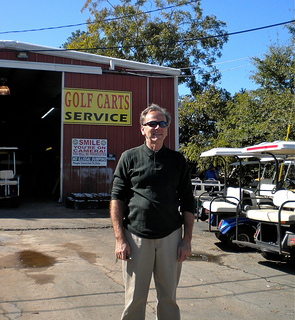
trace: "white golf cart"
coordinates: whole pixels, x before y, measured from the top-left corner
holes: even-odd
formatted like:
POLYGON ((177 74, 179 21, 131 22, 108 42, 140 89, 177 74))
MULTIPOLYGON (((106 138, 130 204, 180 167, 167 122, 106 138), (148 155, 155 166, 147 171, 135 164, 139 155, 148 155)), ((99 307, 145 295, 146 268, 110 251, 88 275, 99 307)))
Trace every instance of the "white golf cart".
MULTIPOLYGON (((276 188, 272 189, 274 208, 250 208, 246 210, 246 217, 252 221, 257 222, 257 230, 255 236, 255 243, 244 241, 237 240, 233 240, 234 243, 257 249, 266 260, 285 261, 295 261, 295 194, 294 185, 290 184, 285 188, 281 188, 279 177, 280 167, 276 158, 284 156, 286 160, 295 158, 295 141, 276 141, 274 142, 268 142, 248 147, 244 149, 244 153, 263 153, 272 156, 276 163, 276 188)), ((285 179, 285 181, 294 181, 295 168, 289 167, 287 174, 291 174, 289 180, 285 179)), ((237 222, 236 237, 239 232, 239 226, 237 222)), ((238 221, 240 212, 237 212, 236 221, 238 221)))
POLYGON ((16 158, 15 154, 18 149, 17 147, 0 147, 0 203, 8 203, 12 206, 17 207, 19 206, 19 194, 20 196, 19 187, 19 176, 16 175, 16 158))
MULTIPOLYGON (((254 235, 256 231, 257 222, 247 218, 245 214, 245 209, 266 208, 273 208, 273 195, 272 190, 277 188, 277 183, 274 182, 275 179, 266 179, 265 165, 270 162, 272 167, 274 160, 270 155, 258 153, 251 154, 250 152, 245 153, 243 148, 215 148, 202 153, 200 157, 218 157, 222 159, 224 163, 224 180, 222 192, 204 192, 199 195, 195 195, 197 202, 197 213, 202 221, 208 219, 209 232, 213 226, 217 227, 215 233, 217 238, 222 242, 227 244, 232 248, 236 250, 248 250, 245 246, 239 244, 233 243, 233 240, 238 239, 242 241, 250 242, 254 243, 254 235), (235 157, 238 161, 233 164, 239 172, 238 182, 231 186, 231 182, 228 178, 226 171, 226 162, 225 157, 235 157), (239 227, 238 232, 236 236, 236 212, 239 211, 238 223, 239 227), (248 171, 247 169, 251 168, 251 180, 250 176, 245 179, 245 175, 248 171)), ((280 158, 281 162, 284 159, 280 158)))

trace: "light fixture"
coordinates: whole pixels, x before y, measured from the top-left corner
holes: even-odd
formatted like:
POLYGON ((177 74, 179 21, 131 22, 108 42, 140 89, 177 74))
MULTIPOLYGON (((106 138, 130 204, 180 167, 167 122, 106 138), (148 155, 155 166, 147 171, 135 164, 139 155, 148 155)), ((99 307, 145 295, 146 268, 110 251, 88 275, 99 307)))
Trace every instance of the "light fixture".
POLYGON ((28 59, 29 56, 27 52, 18 52, 17 55, 18 58, 21 59, 28 59))
POLYGON ((8 80, 4 78, 0 78, 0 95, 10 95, 10 90, 8 86, 6 85, 7 81, 8 80))
POLYGON ((52 108, 41 117, 41 119, 43 119, 51 113, 55 108, 54 107, 52 108))

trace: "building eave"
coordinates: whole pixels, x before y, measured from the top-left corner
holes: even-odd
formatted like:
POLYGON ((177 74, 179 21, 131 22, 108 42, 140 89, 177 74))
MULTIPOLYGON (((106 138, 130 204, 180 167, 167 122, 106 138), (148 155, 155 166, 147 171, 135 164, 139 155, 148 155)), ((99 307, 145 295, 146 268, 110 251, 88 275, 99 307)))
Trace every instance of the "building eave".
POLYGON ((47 54, 53 56, 65 58, 85 61, 102 64, 109 65, 114 65, 121 68, 130 69, 130 71, 139 71, 159 74, 168 76, 172 76, 176 77, 180 75, 180 69, 172 68, 150 64, 133 61, 110 57, 71 50, 67 50, 59 48, 50 47, 39 45, 16 41, 6 40, 0 40, 0 49, 5 49, 9 50, 22 51, 33 52, 41 54, 47 54))

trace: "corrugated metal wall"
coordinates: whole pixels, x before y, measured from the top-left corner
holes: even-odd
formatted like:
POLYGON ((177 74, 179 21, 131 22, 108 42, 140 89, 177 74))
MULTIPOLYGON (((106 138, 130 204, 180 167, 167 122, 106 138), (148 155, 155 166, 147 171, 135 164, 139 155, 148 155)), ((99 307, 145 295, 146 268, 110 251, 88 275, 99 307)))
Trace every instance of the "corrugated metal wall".
MULTIPOLYGON (((174 78, 148 78, 141 76, 137 76, 115 73, 104 73, 100 75, 66 74, 64 86, 68 88, 98 89, 103 90, 126 91, 132 92, 132 126, 91 125, 64 124, 64 129, 63 150, 64 154, 63 161, 63 194, 65 197, 73 192, 93 193, 104 192, 110 193, 112 182, 114 169, 121 154, 125 150, 143 143, 144 139, 140 132, 139 119, 140 113, 150 103, 154 102, 168 109, 174 118, 174 78), (116 157, 116 161, 108 161, 107 167, 79 167, 71 166, 71 154, 72 138, 97 139, 107 139, 107 147, 108 153, 113 153, 116 157)), ((174 148, 175 134, 174 128, 170 128, 168 137, 165 144, 169 147, 174 148)))
MULTIPOLYGON (((55 56, 45 53, 28 52, 29 57, 26 61, 42 63, 50 63, 89 66, 101 67, 103 71, 102 75, 67 73, 64 74, 64 87, 68 88, 108 90, 117 91, 125 91, 132 92, 132 126, 93 125, 77 124, 63 124, 63 139, 62 143, 63 153, 62 165, 63 171, 62 192, 63 198, 74 192, 91 193, 105 192, 110 193, 114 170, 121 153, 125 150, 143 143, 144 139, 140 132, 139 120, 139 116, 142 110, 152 103, 156 103, 169 110, 173 118, 175 117, 174 110, 175 105, 174 78, 156 75, 155 77, 114 72, 109 72, 109 65, 55 56), (71 165, 72 138, 97 139, 107 139, 107 149, 108 153, 116 154, 116 161, 108 161, 107 167, 77 167, 71 165)), ((5 49, 0 51, 0 59, 20 61, 17 57, 17 52, 12 49, 5 49)), ((173 126, 169 128, 169 132, 165 142, 166 147, 175 148, 175 129, 173 126)))

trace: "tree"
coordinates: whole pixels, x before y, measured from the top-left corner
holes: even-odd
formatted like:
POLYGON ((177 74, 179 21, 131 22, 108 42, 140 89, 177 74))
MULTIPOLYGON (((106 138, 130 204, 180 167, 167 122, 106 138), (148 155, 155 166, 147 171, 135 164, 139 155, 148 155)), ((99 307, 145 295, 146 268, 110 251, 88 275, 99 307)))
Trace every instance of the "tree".
POLYGON ((231 98, 229 93, 223 89, 219 89, 211 85, 208 89, 201 93, 196 95, 192 98, 187 96, 182 99, 179 109, 180 142, 180 149, 184 154, 188 160, 198 162, 199 157, 201 152, 207 149, 219 146, 217 139, 219 134, 219 130, 217 123, 227 117, 227 108, 226 110, 227 103, 231 98))
MULTIPOLYGON (((254 58, 254 64, 258 70, 256 72, 252 77, 256 83, 260 85, 259 89, 254 92, 261 105, 264 113, 262 116, 265 133, 265 139, 269 141, 285 139, 288 126, 291 125, 289 140, 295 139, 295 134, 294 130, 295 126, 295 114, 294 110, 295 102, 295 60, 294 39, 292 39, 291 44, 286 46, 278 45, 273 45, 269 47, 269 51, 265 55, 263 59, 254 58)), ((293 29, 290 28, 291 34, 293 29)))
POLYGON ((295 78, 294 74, 295 66, 295 52, 292 45, 286 46, 272 45, 262 59, 256 58, 253 59, 256 70, 251 78, 260 86, 257 90, 251 91, 246 91, 239 93, 234 96, 233 100, 228 102, 227 107, 227 117, 217 122, 219 134, 218 139, 223 147, 229 144, 234 147, 242 147, 266 141, 285 140, 289 125, 291 128, 289 137, 290 141, 295 139, 295 114, 294 110, 295 102, 295 78))
POLYGON ((185 0, 170 0, 166 2, 159 0, 155 0, 152 11, 146 11, 147 0, 140 0, 133 5, 130 0, 121 0, 120 4, 107 8, 101 8, 104 0, 86 0, 83 10, 88 9, 94 20, 88 24, 87 32, 75 31, 63 46, 63 48, 81 50, 97 54, 121 58, 170 67, 181 68, 182 76, 179 83, 186 83, 193 93, 200 92, 210 84, 220 80, 220 75, 216 67, 212 65, 221 54, 221 50, 228 37, 224 30, 225 24, 214 16, 203 16, 203 12, 199 1, 186 2, 185 0))
POLYGON ((257 58, 253 58, 253 62, 257 69, 254 74, 251 78, 265 91, 272 93, 280 93, 286 90, 290 91, 293 95, 295 92, 295 72, 294 74, 295 66, 295 53, 293 45, 288 46, 270 45, 268 53, 264 55, 263 59, 257 58))
POLYGON ((181 150, 189 160, 194 161, 201 167, 203 161, 199 157, 202 151, 215 147, 244 147, 266 141, 285 140, 289 124, 291 128, 289 137, 290 141, 295 139, 295 122, 294 69, 295 58, 292 45, 290 46, 271 46, 268 53, 261 59, 255 58, 254 63, 257 69, 252 78, 261 86, 257 90, 249 91, 243 90, 232 97, 224 90, 213 87, 191 98, 186 97, 182 101, 182 105, 179 109, 180 127, 180 144, 181 150))
POLYGON ((220 147, 243 147, 252 145, 258 142, 265 141, 265 135, 266 133, 264 124, 267 117, 264 106, 260 102, 255 95, 255 92, 244 91, 234 95, 232 99, 227 102, 226 107, 226 112, 227 116, 219 120, 216 125, 219 134, 217 139, 220 147))

